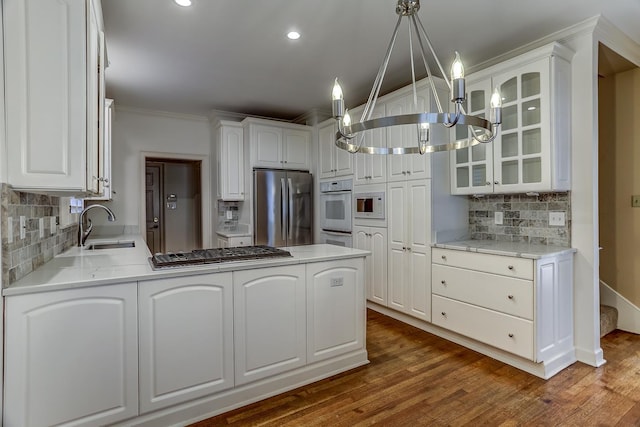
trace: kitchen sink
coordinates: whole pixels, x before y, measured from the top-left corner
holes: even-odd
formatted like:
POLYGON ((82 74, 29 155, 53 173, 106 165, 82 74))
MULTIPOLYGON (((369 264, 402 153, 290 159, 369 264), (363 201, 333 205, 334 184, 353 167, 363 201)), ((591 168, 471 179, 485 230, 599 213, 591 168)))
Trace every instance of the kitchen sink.
POLYGON ((135 241, 123 241, 121 242, 99 242, 88 245, 85 249, 90 250, 110 249, 125 248, 131 248, 135 247, 135 241))

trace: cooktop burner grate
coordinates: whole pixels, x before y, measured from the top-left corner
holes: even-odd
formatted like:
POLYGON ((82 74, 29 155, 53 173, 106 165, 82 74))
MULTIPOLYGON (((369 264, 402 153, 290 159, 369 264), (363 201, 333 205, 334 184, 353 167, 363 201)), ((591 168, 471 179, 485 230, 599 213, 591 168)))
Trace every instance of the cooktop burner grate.
POLYGON ((216 263, 231 261, 235 261, 284 257, 292 257, 288 251, 268 246, 261 245, 261 246, 234 247, 224 248, 196 249, 190 252, 162 253, 154 254, 151 258, 151 262, 155 268, 216 263))

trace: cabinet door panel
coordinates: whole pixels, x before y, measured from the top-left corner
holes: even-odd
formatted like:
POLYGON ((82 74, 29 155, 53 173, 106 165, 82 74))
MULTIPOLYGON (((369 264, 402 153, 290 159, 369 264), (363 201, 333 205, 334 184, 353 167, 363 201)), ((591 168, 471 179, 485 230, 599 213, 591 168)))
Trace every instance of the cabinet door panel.
POLYGON ((281 150, 282 144, 282 130, 278 128, 266 126, 255 125, 253 132, 253 142, 252 147, 255 151, 255 158, 254 165, 256 166, 263 167, 282 168, 282 154, 281 150))
POLYGON ((306 349, 305 270, 303 265, 234 272, 234 297, 235 355, 236 359, 235 374, 235 382, 239 385, 263 378, 306 364, 306 349))
POLYGON ((283 153, 284 167, 292 169, 309 170, 310 166, 310 152, 311 148, 310 133, 305 131, 300 131, 289 129, 285 129, 283 132, 283 153))
POLYGON ((220 187, 220 198, 223 200, 236 201, 240 201, 244 200, 244 160, 243 129, 238 126, 221 125, 220 130, 220 148, 220 156, 218 168, 218 178, 220 187))
POLYGON ((370 251, 372 252, 370 269, 371 291, 370 299, 373 301, 382 305, 387 305, 387 294, 388 290, 387 273, 387 258, 388 254, 387 247, 387 229, 372 227, 370 230, 370 251))
POLYGON ((364 298, 363 263, 361 259, 338 262, 313 263, 307 265, 307 346, 308 362, 314 362, 322 360, 352 351, 364 348, 364 298))
POLYGON ((333 120, 318 129, 318 138, 319 142, 318 147, 319 152, 318 155, 318 171, 320 178, 329 178, 335 176, 335 169, 336 169, 334 160, 336 149, 335 145, 333 143, 335 132, 335 127, 333 120))
POLYGON ((233 386, 232 307, 232 280, 231 273, 204 275, 146 281, 140 283, 139 320, 140 337, 141 411, 145 412, 210 394, 233 386))
POLYGON ((5 45, 6 126, 8 158, 8 182, 16 188, 28 188, 84 191, 86 187, 85 167, 86 163, 87 125, 86 11, 84 0, 64 0, 56 1, 34 0, 9 0, 3 2, 4 28, 4 38, 12 42, 5 45))
POLYGON ((138 411, 137 296, 136 282, 126 284, 15 296, 6 299, 5 364, 5 401, 4 426, 36 426, 72 423, 87 425, 105 425, 137 415, 138 411))

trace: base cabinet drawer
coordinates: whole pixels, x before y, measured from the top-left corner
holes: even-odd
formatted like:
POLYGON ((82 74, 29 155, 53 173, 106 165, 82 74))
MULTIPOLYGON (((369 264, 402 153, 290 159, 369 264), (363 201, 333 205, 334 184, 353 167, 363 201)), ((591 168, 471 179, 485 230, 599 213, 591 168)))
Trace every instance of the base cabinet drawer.
POLYGON ((534 360, 534 335, 533 322, 483 308, 439 296, 432 295, 432 319, 434 324, 525 358, 534 360))
POLYGON ((448 249, 434 248, 432 252, 432 263, 454 267, 458 267, 500 275, 528 280, 534 280, 534 263, 532 259, 513 257, 455 250, 448 249))
POLYGON ((526 319, 533 320, 534 304, 534 290, 533 281, 520 279, 434 264, 432 268, 432 292, 438 295, 465 302, 526 319))

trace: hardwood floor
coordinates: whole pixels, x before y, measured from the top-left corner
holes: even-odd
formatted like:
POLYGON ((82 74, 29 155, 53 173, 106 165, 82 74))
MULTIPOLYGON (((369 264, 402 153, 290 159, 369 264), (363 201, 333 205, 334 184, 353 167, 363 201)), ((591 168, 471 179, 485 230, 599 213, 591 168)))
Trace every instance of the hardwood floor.
POLYGON ((640 336, 616 331, 603 338, 601 344, 608 363, 597 369, 578 362, 546 381, 373 311, 368 310, 367 347, 371 364, 194 424, 193 427, 234 426, 366 426, 371 425, 394 426, 502 425, 583 426, 640 426, 640 336))

